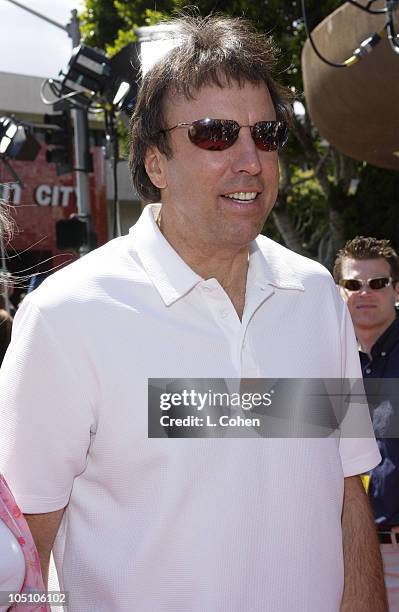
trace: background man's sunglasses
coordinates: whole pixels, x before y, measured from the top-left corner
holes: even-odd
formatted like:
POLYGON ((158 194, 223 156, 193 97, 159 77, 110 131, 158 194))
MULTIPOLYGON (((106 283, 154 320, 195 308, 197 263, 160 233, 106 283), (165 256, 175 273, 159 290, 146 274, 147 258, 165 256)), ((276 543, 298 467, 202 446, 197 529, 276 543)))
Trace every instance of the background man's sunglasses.
POLYGON ((385 288, 391 284, 393 279, 390 277, 379 277, 366 280, 358 279, 342 279, 339 283, 343 288, 349 291, 356 292, 360 290, 367 285, 370 289, 375 290, 379 290, 385 288))
POLYGON ((188 137, 192 143, 202 149, 216 151, 224 150, 232 146, 238 138, 239 132, 242 127, 249 127, 251 132, 252 137, 257 147, 264 151, 275 151, 283 146, 286 142, 288 138, 288 129, 286 123, 282 121, 261 121, 257 122, 253 125, 240 126, 236 121, 223 119, 203 118, 190 123, 179 123, 172 127, 161 131, 168 132, 177 128, 188 127, 188 137))

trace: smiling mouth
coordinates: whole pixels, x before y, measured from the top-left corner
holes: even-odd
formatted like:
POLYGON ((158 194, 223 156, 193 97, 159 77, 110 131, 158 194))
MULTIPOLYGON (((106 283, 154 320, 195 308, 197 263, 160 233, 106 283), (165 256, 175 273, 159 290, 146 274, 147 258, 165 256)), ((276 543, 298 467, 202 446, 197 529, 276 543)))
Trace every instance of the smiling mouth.
POLYGON ((259 193, 260 192, 245 192, 239 191, 241 192, 237 192, 226 194, 225 193, 222 197, 242 202, 249 202, 254 201, 257 197, 259 193))

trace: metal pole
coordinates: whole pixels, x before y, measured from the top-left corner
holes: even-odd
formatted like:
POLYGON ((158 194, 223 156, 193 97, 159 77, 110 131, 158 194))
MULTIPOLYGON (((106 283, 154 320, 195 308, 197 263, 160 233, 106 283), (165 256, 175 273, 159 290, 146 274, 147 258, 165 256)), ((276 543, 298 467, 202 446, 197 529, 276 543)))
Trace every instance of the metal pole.
MULTIPOLYGON (((91 229, 89 180, 88 171, 89 147, 88 110, 81 108, 72 109, 72 117, 74 125, 74 131, 75 137, 74 141, 75 155, 75 171, 78 214, 87 221, 88 237, 91 229)), ((81 37, 80 33, 79 20, 76 8, 72 12, 71 20, 67 27, 68 34, 72 41, 73 48, 80 44, 81 37)), ((80 255, 84 255, 89 250, 88 245, 80 248, 80 255)))
POLYGON ((83 109, 73 109, 72 113, 75 131, 75 173, 77 185, 77 192, 78 198, 77 203, 78 213, 81 215, 90 216, 90 203, 89 186, 88 167, 87 169, 89 154, 88 119, 87 112, 83 109))

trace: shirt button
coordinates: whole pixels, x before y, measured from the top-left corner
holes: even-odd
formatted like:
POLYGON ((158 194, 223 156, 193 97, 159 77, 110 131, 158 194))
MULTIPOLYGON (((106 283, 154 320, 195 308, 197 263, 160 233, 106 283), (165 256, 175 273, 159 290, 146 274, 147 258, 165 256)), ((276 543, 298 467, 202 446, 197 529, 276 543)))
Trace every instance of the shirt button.
POLYGON ((221 310, 220 313, 221 318, 226 318, 228 315, 228 311, 224 309, 225 310, 221 310))
POLYGON ((210 287, 206 286, 203 287, 203 288, 205 292, 210 293, 212 290, 210 287))
POLYGON ((384 350, 382 353, 381 351, 381 356, 384 357, 386 356, 386 352, 384 350))
POLYGON ((371 372, 371 369, 369 368, 368 368, 364 371, 368 374, 372 373, 371 372))

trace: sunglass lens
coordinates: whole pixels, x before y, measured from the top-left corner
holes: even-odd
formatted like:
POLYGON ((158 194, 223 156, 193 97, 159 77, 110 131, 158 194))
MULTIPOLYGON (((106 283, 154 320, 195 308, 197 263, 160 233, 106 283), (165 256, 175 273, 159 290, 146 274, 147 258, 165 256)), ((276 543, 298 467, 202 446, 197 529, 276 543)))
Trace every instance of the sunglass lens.
POLYGON ((389 278, 385 277, 381 277, 379 278, 375 278, 370 280, 369 283, 370 288, 374 290, 378 290, 383 288, 387 286, 389 283, 389 278))
POLYGON ((288 129, 285 123, 280 121, 264 121, 255 123, 252 129, 252 134, 258 148, 267 151, 275 151, 284 146, 288 138, 288 129))
POLYGON ((358 291, 360 290, 362 286, 362 282, 360 280, 354 279, 344 279, 341 283, 342 286, 349 291, 358 291))
MULTIPOLYGON (((387 277, 379 277, 377 278, 371 279, 367 282, 371 290, 379 290, 386 287, 390 284, 390 279, 387 277)), ((345 279, 341 281, 341 285, 346 289, 350 291, 358 291, 362 288, 363 284, 362 280, 354 279, 345 279)))
POLYGON ((239 127, 235 121, 225 120, 220 120, 208 118, 196 121, 189 127, 188 133, 190 141, 195 145, 206 150, 222 150, 226 149, 232 145, 238 137, 239 127))

